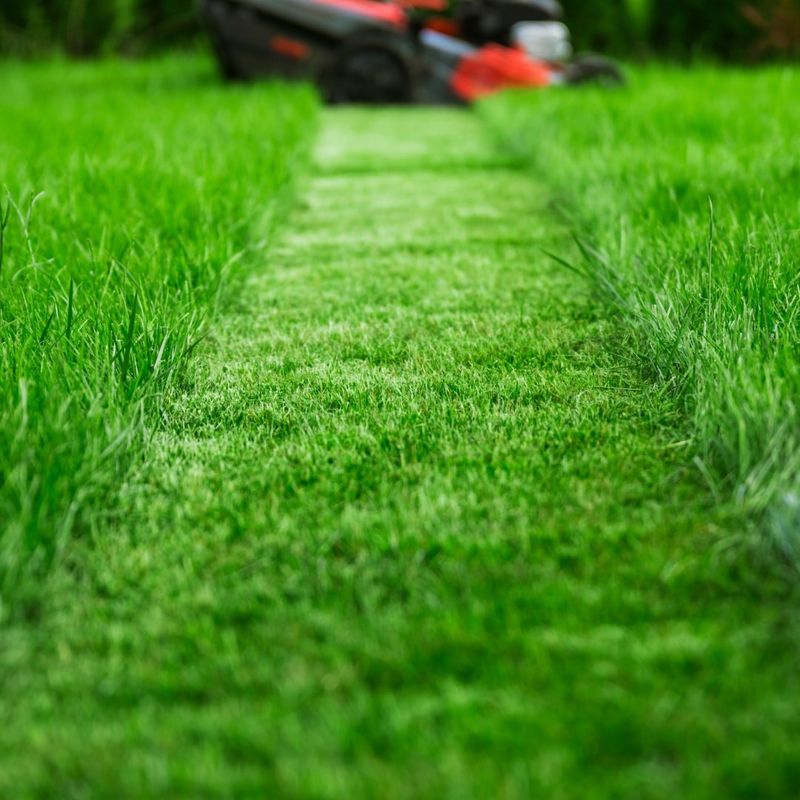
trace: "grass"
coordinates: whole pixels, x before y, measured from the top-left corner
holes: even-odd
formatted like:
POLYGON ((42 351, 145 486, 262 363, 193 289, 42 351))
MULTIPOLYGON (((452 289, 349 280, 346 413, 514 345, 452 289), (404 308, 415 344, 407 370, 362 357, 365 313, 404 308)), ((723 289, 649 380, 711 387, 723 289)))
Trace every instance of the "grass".
POLYGON ((572 262, 637 332, 632 360, 676 396, 690 420, 691 452, 721 502, 733 502, 754 521, 758 550, 795 568, 800 561, 800 359, 800 299, 797 268, 800 256, 798 179, 800 175, 800 111, 792 100, 800 89, 798 71, 778 68, 753 73, 651 69, 635 73, 632 89, 618 93, 510 94, 485 104, 482 111, 504 142, 558 190, 562 207, 584 246, 583 257, 572 262))
POLYGON ((276 242, 274 220, 299 170, 316 109, 309 92, 284 88, 222 90, 204 62, 169 59, 152 65, 4 66, 2 161, 8 192, 2 275, 2 482, 4 608, 0 684, 0 794, 27 797, 259 796, 318 797, 790 797, 798 780, 797 585, 717 547, 741 531, 744 511, 791 555, 794 436, 792 233, 792 112, 741 120, 735 100, 747 93, 769 108, 794 88, 794 74, 645 73, 628 94, 509 95, 483 107, 506 144, 497 148, 472 115, 451 110, 328 111, 313 173, 276 242), (623 314, 620 320, 585 296, 584 282, 544 254, 579 264, 569 225, 580 232, 590 275, 623 314), (542 181, 525 171, 535 135, 542 181), (558 188, 568 225, 551 214, 552 184, 558 188), (771 437, 780 444, 772 462, 765 455, 771 437))
MULTIPOLYGON (((498 148, 474 114, 453 109, 359 110, 325 111, 315 162, 277 239, 255 252, 267 229, 255 210, 265 195, 254 194, 243 281, 188 359, 161 390, 158 417, 148 419, 141 445, 129 452, 111 504, 90 501, 98 517, 84 536, 71 538, 39 598, 39 616, 6 620, 0 657, 0 731, 0 796, 49 797, 519 798, 791 797, 800 778, 797 585, 717 548, 741 524, 737 509, 718 503, 690 459, 686 405, 658 375, 619 357, 637 338, 546 252, 577 261, 570 229, 551 213, 552 188, 521 167, 526 148, 498 148)), ((229 125, 240 102, 254 124, 272 124, 254 110, 298 94, 227 93, 205 86, 229 125)), ((195 86, 158 81, 157 100, 184 121, 207 120, 195 86)), ((217 157, 239 163, 240 140, 216 136, 217 157)), ((202 247, 208 226, 192 226, 186 246, 202 247)), ((514 105, 527 121, 535 98, 514 105)), ((125 328, 131 309, 122 303, 117 328, 125 328)), ((226 253, 209 257, 209 267, 225 263, 226 253)), ((263 137, 242 122, 241 136, 263 137)), ((172 68, 157 64, 147 81, 172 68)), ((578 103, 565 93, 551 102, 578 103)))
POLYGON ((158 413, 159 399, 201 337, 203 324, 250 251, 261 246, 253 231, 268 232, 263 219, 277 209, 313 127, 314 101, 310 92, 275 86, 256 90, 222 90, 206 60, 177 57, 146 65, 69 66, 61 63, 1 66, 0 207, 3 229, 0 262, 0 494, 0 619, 12 613, 34 613, 42 592, 41 581, 77 535, 103 525, 131 460, 145 445, 142 433, 158 413))

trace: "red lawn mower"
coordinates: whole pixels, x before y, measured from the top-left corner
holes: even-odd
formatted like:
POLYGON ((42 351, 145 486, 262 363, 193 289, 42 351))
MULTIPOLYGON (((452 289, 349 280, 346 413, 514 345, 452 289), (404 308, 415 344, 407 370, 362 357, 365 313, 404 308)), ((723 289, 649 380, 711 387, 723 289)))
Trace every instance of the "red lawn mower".
POLYGON ((406 0, 201 0, 223 75, 231 80, 273 76, 315 80, 327 101, 334 103, 467 103, 507 87, 539 87, 590 82, 621 83, 624 78, 615 63, 598 56, 573 57, 568 30, 563 23, 561 5, 555 0, 459 0, 406 0))

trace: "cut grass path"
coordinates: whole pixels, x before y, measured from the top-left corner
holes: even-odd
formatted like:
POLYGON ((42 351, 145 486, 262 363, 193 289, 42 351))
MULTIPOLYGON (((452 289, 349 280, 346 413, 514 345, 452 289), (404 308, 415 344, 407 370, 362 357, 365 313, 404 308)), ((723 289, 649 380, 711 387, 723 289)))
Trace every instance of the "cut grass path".
POLYGON ((667 400, 618 365, 619 333, 571 276, 542 254, 569 246, 547 210, 548 191, 497 153, 474 116, 455 110, 326 111, 314 170, 283 236, 212 333, 180 391, 170 398, 164 423, 124 492, 126 513, 93 542, 76 545, 73 569, 58 573, 41 623, 8 631, 0 663, 5 684, 0 731, 0 796, 429 798, 787 797, 800 779, 797 600, 784 585, 715 556, 716 519, 694 472, 681 468, 680 425, 667 400))

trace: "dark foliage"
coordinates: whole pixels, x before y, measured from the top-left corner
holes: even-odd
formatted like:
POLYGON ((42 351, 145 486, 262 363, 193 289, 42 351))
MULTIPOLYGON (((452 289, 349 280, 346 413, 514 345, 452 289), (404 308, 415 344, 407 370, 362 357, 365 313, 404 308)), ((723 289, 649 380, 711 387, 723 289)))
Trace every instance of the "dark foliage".
POLYGON ((71 55, 84 56, 107 52, 136 52, 173 43, 199 31, 195 2, 191 0, 29 0, 22 2, 15 0, 0 0, 0 48, 22 52, 35 52, 51 48, 61 49, 71 55))
POLYGON ((578 48, 603 50, 623 55, 648 53, 680 59, 697 56, 728 61, 751 61, 769 58, 790 58, 800 53, 800 0, 648 0, 563 0, 578 48))
MULTIPOLYGON (((773 57, 790 57, 800 52, 800 0, 657 0, 564 0, 568 21, 578 49, 603 51, 625 56, 652 53, 675 58, 698 56, 747 61, 773 57)), ((35 53, 55 47, 77 57, 107 52, 138 53, 179 42, 199 33, 195 0, 0 0, 0 50, 22 53, 35 53)))

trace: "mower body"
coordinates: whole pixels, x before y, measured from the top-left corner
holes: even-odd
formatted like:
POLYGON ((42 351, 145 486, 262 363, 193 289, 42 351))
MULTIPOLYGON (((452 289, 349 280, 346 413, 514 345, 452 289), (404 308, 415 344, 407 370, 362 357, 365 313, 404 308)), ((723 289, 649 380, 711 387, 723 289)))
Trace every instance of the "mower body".
POLYGON ((497 90, 513 86, 542 87, 570 81, 567 60, 570 52, 568 32, 561 22, 561 8, 555 0, 463 0, 448 12, 445 0, 409 0, 404 4, 374 0, 202 0, 202 5, 223 74, 232 80, 274 76, 315 81, 328 102, 385 103, 466 103, 497 90))

